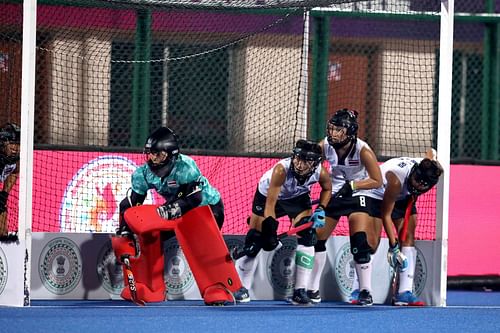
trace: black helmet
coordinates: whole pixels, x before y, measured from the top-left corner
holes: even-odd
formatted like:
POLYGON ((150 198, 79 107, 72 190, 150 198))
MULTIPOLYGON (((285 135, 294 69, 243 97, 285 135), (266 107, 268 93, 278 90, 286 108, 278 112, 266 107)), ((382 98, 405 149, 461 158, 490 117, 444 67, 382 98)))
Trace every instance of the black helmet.
POLYGON ((290 169, 295 178, 298 180, 299 184, 303 184, 315 171, 317 167, 322 161, 322 150, 320 146, 316 143, 312 141, 301 139, 297 141, 293 150, 292 159, 290 163, 290 169), (304 161, 308 161, 312 162, 311 166, 307 172, 301 175, 295 168, 292 160, 296 157, 304 161))
POLYGON ((19 144, 20 142, 20 138, 21 134, 20 127, 16 124, 12 123, 8 123, 4 127, 0 129, 0 141, 6 143, 12 143, 19 144))
POLYGON ((347 137, 344 141, 340 142, 334 142, 331 136, 328 133, 327 139, 329 144, 335 148, 340 148, 347 144, 347 143, 355 141, 357 137, 358 127, 357 117, 359 112, 345 108, 343 109, 337 110, 327 123, 335 126, 347 128, 346 133, 347 137))
POLYGON ((19 159, 19 154, 11 155, 6 155, 5 148, 7 144, 20 144, 20 139, 21 133, 20 128, 17 124, 9 123, 0 129, 0 142, 4 152, 1 156, 1 164, 12 164, 16 163, 19 159))
POLYGON ((439 163, 435 160, 432 160, 428 158, 424 158, 420 163, 415 163, 410 172, 407 183, 408 191, 413 195, 419 195, 425 193, 438 183, 440 177, 443 172, 443 170, 439 163))
POLYGON ((153 163, 148 157, 148 164, 152 172, 162 178, 168 176, 172 170, 179 153, 179 148, 177 136, 175 134, 170 128, 165 127, 161 127, 150 135, 145 144, 144 149, 145 154, 165 152, 167 153, 167 158, 160 163, 153 163))

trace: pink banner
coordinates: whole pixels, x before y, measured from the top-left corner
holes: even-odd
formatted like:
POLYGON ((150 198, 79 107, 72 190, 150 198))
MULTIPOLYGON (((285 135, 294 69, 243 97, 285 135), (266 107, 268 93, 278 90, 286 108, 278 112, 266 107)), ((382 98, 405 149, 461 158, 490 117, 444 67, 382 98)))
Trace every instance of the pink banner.
MULTIPOLYGON (((86 152, 50 151, 36 151, 34 155, 33 208, 33 232, 114 232, 118 222, 118 206, 130 186, 130 175, 143 161, 143 154, 121 154, 86 152)), ((448 276, 500 274, 500 256, 495 246, 500 236, 499 218, 500 214, 500 166, 452 165, 450 179, 449 239, 448 276)), ((252 198, 260 176, 276 163, 276 159, 211 156, 193 156, 202 172, 220 192, 224 202, 226 219, 223 230, 223 234, 245 234, 247 230, 246 218, 250 215, 252 198)), ((419 239, 435 239, 435 193, 431 192, 419 200, 419 224, 416 231, 419 239)), ((17 223, 17 207, 18 189, 16 185, 9 197, 9 226, 13 229, 17 223)), ((349 228, 343 219, 334 234, 346 235, 349 228)), ((147 196, 147 203, 159 203, 164 202, 156 194, 147 196)), ((282 219, 279 232, 286 231, 290 224, 286 219, 282 219)), ((312 197, 317 198, 319 192, 315 186, 312 197)))
POLYGON ((452 165, 450 177, 449 237, 448 276, 464 275, 500 275, 500 253, 496 247, 500 238, 500 166, 452 165))

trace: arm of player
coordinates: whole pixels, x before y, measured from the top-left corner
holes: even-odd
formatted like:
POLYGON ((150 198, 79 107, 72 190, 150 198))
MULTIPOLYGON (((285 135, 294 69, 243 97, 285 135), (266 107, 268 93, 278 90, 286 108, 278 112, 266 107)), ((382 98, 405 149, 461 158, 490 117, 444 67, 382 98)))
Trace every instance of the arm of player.
POLYGON ((370 148, 364 147, 360 153, 361 158, 361 162, 365 167, 368 174, 368 178, 356 181, 351 184, 352 190, 358 190, 365 189, 365 190, 378 188, 383 185, 381 170, 376 157, 374 153, 370 148))
POLYGON ((175 200, 159 207, 158 207, 157 211, 160 216, 165 219, 175 219, 180 217, 187 212, 192 209, 199 206, 203 199, 201 183, 197 180, 195 181, 181 185, 181 187, 178 198, 175 200))
POLYGON ((275 210, 276 204, 278 200, 279 194, 281 191, 281 186, 285 183, 286 177, 286 170, 281 164, 277 164, 274 168, 272 173, 268 190, 264 212, 264 217, 270 216, 276 219, 275 210))
POLYGON ((390 245, 396 244, 397 240, 397 234, 395 230, 395 225, 391 215, 395 205, 396 200, 401 190, 402 185, 397 177, 392 172, 388 171, 386 174, 387 183, 382 202, 381 212, 383 225, 385 231, 389 239, 390 245))
POLYGON ((12 188, 15 184, 18 177, 18 168, 16 167, 15 171, 7 176, 3 184, 3 188, 0 192, 0 213, 6 212, 7 210, 7 203, 9 194, 12 188))
POLYGON ((312 228, 319 228, 324 227, 325 223, 325 213, 324 209, 328 204, 331 198, 332 186, 331 179, 328 172, 324 166, 321 166, 321 170, 319 180, 319 182, 321 189, 319 201, 319 205, 318 206, 311 217, 311 221, 313 221, 312 228))
POLYGON ((124 236, 132 233, 124 219, 124 214, 127 209, 134 206, 140 205, 145 201, 146 195, 139 194, 130 188, 127 192, 127 196, 120 202, 119 209, 119 227, 117 231, 117 235, 122 235, 124 236))
POLYGON ((381 212, 384 229, 389 239, 389 248, 387 256, 388 262, 393 268, 397 268, 401 271, 405 271, 408 267, 408 260, 404 254, 400 250, 397 234, 395 230, 395 225, 391 215, 397 198, 401 190, 402 185, 397 177, 392 172, 388 171, 386 175, 387 184, 382 202, 381 212))

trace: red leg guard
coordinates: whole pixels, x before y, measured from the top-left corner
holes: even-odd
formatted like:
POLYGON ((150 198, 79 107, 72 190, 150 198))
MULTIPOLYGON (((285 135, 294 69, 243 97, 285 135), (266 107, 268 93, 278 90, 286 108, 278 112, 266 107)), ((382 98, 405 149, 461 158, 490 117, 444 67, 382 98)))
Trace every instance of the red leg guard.
POLYGON ((220 231, 218 228, 214 217, 209 206, 202 206, 194 209, 185 214, 179 222, 175 231, 178 241, 196 281, 201 294, 206 304, 210 305, 221 304, 228 302, 234 302, 233 293, 242 287, 241 282, 220 231))
MULTIPOLYGON (((125 220, 134 233, 141 235, 146 235, 156 231, 174 229, 179 243, 189 265, 205 303, 209 305, 234 302, 233 293, 242 287, 242 285, 229 252, 209 206, 202 206, 191 210, 181 218, 174 220, 163 220, 156 212, 157 205, 143 205, 127 209, 124 215, 125 220)), ((148 240, 140 238, 142 256, 146 254, 143 249, 143 243, 148 240)), ((151 269, 144 265, 141 270, 147 271, 151 269)))
MULTIPOLYGON (((123 258, 128 256, 130 264, 130 269, 132 272, 135 280, 136 296, 138 300, 146 302, 161 302, 165 300, 166 293, 166 289, 163 276, 164 272, 164 258, 160 242, 159 232, 160 231, 139 235, 140 253, 137 257, 133 241, 126 237, 112 237, 112 246, 114 250, 116 258, 123 263, 123 258)), ((129 287, 127 282, 129 278, 125 268, 124 271, 124 280, 125 286, 121 293, 121 297, 125 299, 134 301, 129 287)))

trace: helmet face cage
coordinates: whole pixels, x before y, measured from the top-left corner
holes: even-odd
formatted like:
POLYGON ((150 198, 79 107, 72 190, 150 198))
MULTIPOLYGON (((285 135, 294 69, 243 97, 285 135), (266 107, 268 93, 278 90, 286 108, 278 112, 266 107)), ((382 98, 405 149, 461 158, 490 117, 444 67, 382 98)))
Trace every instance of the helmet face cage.
POLYGON ((2 163, 8 164, 12 164, 16 163, 19 159, 19 149, 11 150, 6 146, 10 144, 19 145, 20 143, 20 138, 21 134, 19 126, 13 123, 9 123, 0 129, 0 142, 3 152, 1 157, 2 163))
POLYGON ((346 128, 346 134, 347 138, 341 142, 335 142, 327 129, 327 139, 329 144, 335 148, 341 148, 346 144, 353 141, 357 139, 358 125, 357 119, 358 115, 358 112, 354 110, 346 109, 347 108, 336 111, 329 121, 327 126, 329 125, 333 125, 338 127, 342 127, 346 128))
POLYGON ((147 162, 152 172, 161 178, 168 176, 173 168, 176 160, 179 154, 179 149, 177 137, 173 131, 166 127, 161 127, 150 135, 145 144, 144 149, 144 154, 146 154, 147 162), (158 154, 162 152, 166 153, 166 157, 163 161, 156 163, 150 158, 149 154, 158 154))
POLYGON ((322 160, 322 150, 320 146, 316 143, 311 141, 305 140, 298 140, 293 150, 290 166, 291 171, 294 176, 301 184, 305 182, 308 178, 310 178, 315 171, 322 160), (307 171, 301 171, 297 170, 294 164, 294 160, 296 158, 301 160, 307 162, 309 167, 307 171))
POLYGON ((408 179, 408 191, 413 195, 419 195, 427 192, 438 183, 440 177, 443 172, 443 170, 437 161, 425 158, 419 163, 414 165, 410 172, 408 179))

